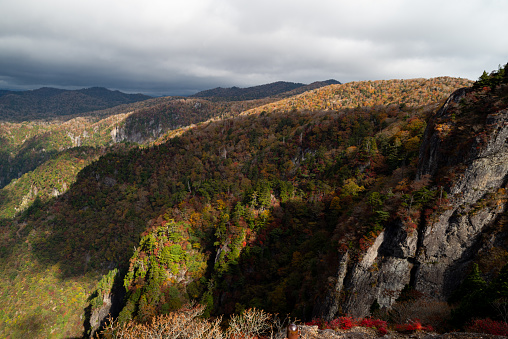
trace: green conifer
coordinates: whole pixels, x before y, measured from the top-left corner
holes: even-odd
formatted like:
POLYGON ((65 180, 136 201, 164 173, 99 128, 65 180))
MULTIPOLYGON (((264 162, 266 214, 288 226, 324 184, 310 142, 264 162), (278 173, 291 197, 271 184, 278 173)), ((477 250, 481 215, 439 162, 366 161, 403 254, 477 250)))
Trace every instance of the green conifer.
POLYGON ((481 276, 481 272, 477 263, 474 263, 472 269, 472 270, 459 287, 453 294, 448 301, 451 303, 459 302, 465 299, 470 297, 474 294, 478 294, 484 292, 487 286, 487 284, 481 276))

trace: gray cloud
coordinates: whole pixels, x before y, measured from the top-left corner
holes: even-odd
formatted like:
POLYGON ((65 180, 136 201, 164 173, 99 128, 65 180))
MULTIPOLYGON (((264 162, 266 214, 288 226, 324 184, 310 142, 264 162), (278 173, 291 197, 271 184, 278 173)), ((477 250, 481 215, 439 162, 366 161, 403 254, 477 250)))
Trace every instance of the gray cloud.
POLYGON ((128 91, 156 94, 190 94, 199 90, 220 86, 248 86, 281 80, 307 83, 332 78, 345 82, 357 80, 426 77, 445 75, 476 79, 484 69, 490 71, 507 62, 508 49, 507 22, 504 17, 508 10, 508 2, 501 0, 425 0, 359 0, 355 1, 335 0, 292 1, 284 0, 180 0, 168 1, 96 0, 80 1, 58 0, 0 0, 0 88, 24 89, 45 86, 72 88, 101 86, 128 91))

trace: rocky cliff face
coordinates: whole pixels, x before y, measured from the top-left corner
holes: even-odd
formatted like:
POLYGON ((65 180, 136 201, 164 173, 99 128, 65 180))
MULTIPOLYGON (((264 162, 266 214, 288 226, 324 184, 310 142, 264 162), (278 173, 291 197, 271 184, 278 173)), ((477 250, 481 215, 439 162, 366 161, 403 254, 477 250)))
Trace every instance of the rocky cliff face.
POLYGON ((446 203, 428 218, 422 220, 417 230, 408 233, 400 221, 394 221, 385 228, 359 262, 351 263, 347 254, 342 256, 334 286, 320 306, 315 309, 315 315, 331 320, 339 310, 356 317, 368 316, 371 305, 376 302, 382 307, 390 307, 398 297, 405 285, 409 285, 428 296, 441 300, 446 300, 463 279, 478 250, 493 245, 495 237, 482 237, 494 226, 505 209, 506 201, 505 190, 508 178, 508 109, 472 112, 466 110, 462 100, 468 95, 469 89, 461 89, 452 94, 446 103, 430 120, 420 149, 418 177, 429 176, 441 187, 440 199, 444 199, 443 194, 447 197, 446 203))
POLYGON ((160 123, 156 123, 152 119, 147 126, 141 125, 137 125, 131 122, 132 121, 127 121, 125 125, 121 126, 116 126, 112 129, 111 134, 112 141, 116 143, 123 142, 131 142, 141 144, 153 141, 165 133, 172 128, 177 128, 174 126, 167 128, 163 128, 160 123))
MULTIPOLYGON (((449 209, 436 216, 436 221, 425 225, 420 238, 421 250, 417 254, 418 267, 415 277, 415 287, 421 291, 442 298, 448 297, 463 277, 465 270, 480 246, 481 234, 487 230, 490 225, 494 224, 505 208, 504 192, 508 177, 508 109, 487 114, 483 126, 473 126, 486 133, 471 138, 470 146, 458 152, 456 165, 465 164, 465 170, 457 172, 448 190, 450 197, 449 209)), ((433 155, 422 154, 419 175, 431 174, 436 175, 440 163, 450 163, 450 158, 441 152, 444 147, 432 147, 440 136, 435 131, 435 124, 428 134, 422 149, 434 149, 433 155)), ((437 118, 442 118, 449 114, 446 106, 437 113, 437 118)), ((464 96, 460 91, 455 96, 464 96)))

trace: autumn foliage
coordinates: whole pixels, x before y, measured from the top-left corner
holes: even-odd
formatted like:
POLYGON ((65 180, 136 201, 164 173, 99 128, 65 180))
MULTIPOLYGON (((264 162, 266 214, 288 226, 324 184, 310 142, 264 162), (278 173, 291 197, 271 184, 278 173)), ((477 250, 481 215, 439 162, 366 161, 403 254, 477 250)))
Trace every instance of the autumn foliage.
MULTIPOLYGON (((41 166, 36 174, 26 174, 2 193, 8 210, 3 221, 1 251, 6 263, 15 259, 21 251, 30 251, 29 261, 58 269, 61 279, 83 279, 91 275, 105 275, 116 267, 122 272, 126 303, 119 318, 123 323, 150 321, 155 317, 173 312, 190 300, 204 304, 204 316, 238 314, 252 308, 309 319, 312 312, 311 304, 327 291, 339 252, 347 252, 358 261, 388 223, 400 220, 408 232, 414 232, 426 216, 421 210, 429 210, 428 218, 444 204, 443 188, 428 180, 415 180, 418 153, 428 118, 456 88, 470 84, 464 79, 437 78, 354 83, 329 86, 256 109, 260 102, 211 102, 202 99, 174 98, 158 99, 130 113, 114 114, 102 113, 86 118, 72 119, 66 124, 2 124, 2 130, 15 136, 16 142, 10 143, 1 152, 24 155, 34 163, 46 161, 43 144, 48 141, 57 155, 56 141, 63 141, 66 148, 77 146, 78 140, 89 148, 77 148, 52 159, 59 172, 41 166), (148 143, 142 146, 126 142, 113 144, 112 132, 122 128, 129 135, 137 135, 148 143), (34 147, 25 147, 21 135, 30 129, 34 147), (65 173, 65 180, 55 180, 58 172, 65 173), (27 203, 21 207, 14 202, 24 198, 27 203), (37 178, 48 177, 45 187, 37 178)), ((19 272, 6 267, 10 276, 16 277, 19 272)), ((93 299, 94 306, 101 308, 100 299, 93 299)))

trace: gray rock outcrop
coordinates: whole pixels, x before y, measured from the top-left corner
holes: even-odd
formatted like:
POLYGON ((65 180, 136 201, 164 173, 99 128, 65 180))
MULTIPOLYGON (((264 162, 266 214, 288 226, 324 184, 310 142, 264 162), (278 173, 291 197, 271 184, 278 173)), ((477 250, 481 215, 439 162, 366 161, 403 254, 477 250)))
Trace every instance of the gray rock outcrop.
POLYGON ((483 125, 473 127, 481 132, 477 136, 471 135, 465 146, 450 154, 450 142, 433 121, 448 121, 453 124, 453 119, 444 120, 451 114, 450 107, 457 104, 467 93, 466 88, 455 92, 431 120, 426 130, 420 150, 418 177, 429 176, 434 177, 445 168, 456 168, 446 189, 448 199, 445 208, 439 209, 428 221, 423 221, 417 230, 407 231, 401 221, 392 222, 377 238, 358 263, 348 265, 347 257, 340 260, 335 285, 315 311, 315 315, 329 320, 336 316, 340 305, 341 311, 355 317, 368 316, 371 305, 376 302, 382 307, 389 308, 397 299, 405 285, 410 285, 418 291, 438 300, 446 300, 462 281, 481 244, 481 237, 505 210, 504 200, 492 198, 507 187, 508 173, 508 109, 492 112, 485 117, 483 125))

